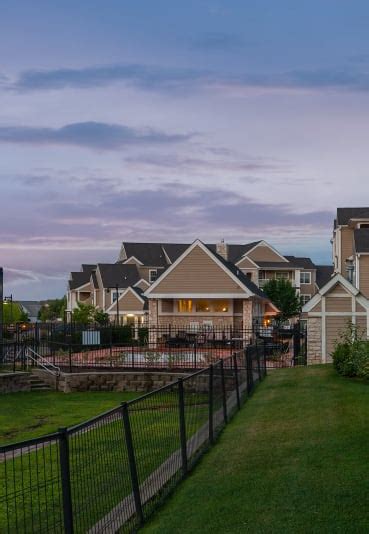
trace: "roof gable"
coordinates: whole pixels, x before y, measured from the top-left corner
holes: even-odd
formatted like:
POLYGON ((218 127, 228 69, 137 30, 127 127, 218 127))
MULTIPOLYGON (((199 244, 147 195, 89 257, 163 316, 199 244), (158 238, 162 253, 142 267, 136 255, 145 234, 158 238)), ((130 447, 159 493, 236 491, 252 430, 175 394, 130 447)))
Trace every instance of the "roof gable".
POLYGON ((257 262, 260 261, 264 261, 271 262, 269 261, 279 262, 283 262, 288 263, 288 260, 283 256, 273 247, 268 243, 264 241, 259 241, 256 245, 246 252, 246 255, 253 260, 257 262))
POLYGON ((329 280, 308 303, 303 306, 302 311, 304 313, 313 311, 317 304, 321 301, 322 297, 337 292, 337 286, 342 288, 346 292, 357 298, 357 299, 367 310, 369 307, 369 300, 364 297, 355 286, 354 286, 346 279, 340 274, 337 274, 329 280))
POLYGON ((231 294, 252 296, 254 293, 240 281, 230 269, 207 247, 201 241, 196 240, 159 278, 145 293, 148 297, 152 297, 164 294, 193 296, 206 294, 217 295, 231 294))
MULTIPOLYGON (((125 312, 140 311, 145 308, 146 300, 142 294, 133 287, 127 287, 124 291, 118 298, 118 306, 119 312, 125 312)), ((115 301, 108 307, 107 312, 116 312, 117 306, 117 302, 115 301)))

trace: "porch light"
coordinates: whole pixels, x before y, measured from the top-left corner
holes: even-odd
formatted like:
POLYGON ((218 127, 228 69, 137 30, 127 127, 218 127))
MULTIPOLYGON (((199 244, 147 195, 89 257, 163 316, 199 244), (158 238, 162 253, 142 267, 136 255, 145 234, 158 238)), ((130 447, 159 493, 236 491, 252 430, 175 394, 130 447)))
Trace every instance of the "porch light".
POLYGON ((130 313, 126 315, 128 316, 126 317, 134 317, 134 314, 130 313))

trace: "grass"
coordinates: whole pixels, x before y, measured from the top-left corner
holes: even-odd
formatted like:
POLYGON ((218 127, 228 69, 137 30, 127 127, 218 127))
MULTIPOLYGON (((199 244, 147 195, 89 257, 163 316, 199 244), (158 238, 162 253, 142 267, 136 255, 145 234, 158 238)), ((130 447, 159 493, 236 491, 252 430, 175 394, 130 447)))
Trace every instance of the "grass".
POLYGON ((22 392, 3 395, 0 398, 1 403, 0 418, 0 446, 11 442, 24 440, 56 431, 60 427, 75 425, 118 405, 123 401, 130 400, 140 395, 140 393, 96 392, 89 392, 65 394, 61 392, 43 391, 39 392, 22 392))
POLYGON ((198 467, 180 487, 144 530, 146 534, 205 533, 242 533, 247 532, 270 533, 365 533, 369 531, 369 448, 369 383, 340 378, 330 366, 276 370, 260 385, 252 398, 224 431, 218 443, 203 459, 198 467))
MULTIPOLYGON (((85 532, 106 515, 132 491, 121 413, 117 413, 109 419, 73 434, 69 439, 71 486, 74 512, 75 532, 85 532)), ((58 447, 54 444, 24 450, 22 455, 0 463, 0 532, 10 531, 23 532, 31 525, 34 532, 55 532, 61 530, 62 516, 58 447)), ((141 483, 174 452, 179 449, 178 393, 165 390, 130 406, 130 419, 139 479, 141 483)), ((89 394, 83 393, 49 397, 59 404, 56 414, 60 422, 57 426, 65 426, 68 419, 70 424, 73 407, 79 410, 79 421, 81 414, 80 404, 87 403, 89 394)), ((207 420, 207 406, 202 395, 190 394, 186 396, 188 403, 188 415, 187 428, 189 437, 207 420)), ((99 413, 108 407, 101 404, 102 400, 110 401, 105 393, 95 393, 90 398, 100 398, 99 413)), ((29 393, 19 397, 21 406, 15 408, 21 412, 29 393)), ((41 393, 45 405, 43 414, 49 412, 46 393, 41 393)), ((30 408, 29 413, 38 414, 39 410, 30 408)), ((12 406, 16 405, 16 394, 5 398, 14 397, 12 406)), ((40 399, 35 399, 36 408, 40 406, 40 399)), ((115 407, 118 403, 117 395, 112 403, 115 407)), ((118 394, 121 401, 125 394, 118 394)), ((178 472, 177 478, 182 475, 178 472)))

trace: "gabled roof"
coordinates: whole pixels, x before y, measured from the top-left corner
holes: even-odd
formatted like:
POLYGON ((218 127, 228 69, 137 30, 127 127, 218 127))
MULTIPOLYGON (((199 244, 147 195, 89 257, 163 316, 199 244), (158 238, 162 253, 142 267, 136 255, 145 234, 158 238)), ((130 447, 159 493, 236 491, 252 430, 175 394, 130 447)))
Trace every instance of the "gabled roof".
POLYGON ((94 270, 96 269, 96 264, 81 264, 82 272, 86 272, 90 273, 94 270))
POLYGON ((351 295, 356 297, 358 301, 367 309, 369 309, 369 300, 361 294, 359 290, 345 278, 341 274, 337 274, 330 279, 308 303, 303 306, 302 311, 303 313, 312 311, 315 306, 320 302, 322 297, 326 295, 332 289, 338 284, 341 284, 351 295))
MULTIPOLYGON (((140 288, 132 287, 134 286, 128 286, 119 297, 118 299, 118 303, 130 292, 134 294, 134 295, 143 305, 143 310, 149 309, 148 308, 148 301, 143 292, 140 288)), ((115 311, 115 309, 117 305, 117 301, 115 301, 107 308, 107 312, 111 311, 115 311)))
POLYGON ((266 295, 239 269, 232 263, 227 261, 221 256, 212 250, 211 246, 206 245, 199 240, 197 240, 192 243, 162 275, 145 291, 145 295, 149 296, 151 293, 155 293, 155 289, 176 267, 194 248, 198 246, 224 270, 238 285, 244 291, 247 296, 257 296, 266 299, 266 295))
POLYGON ((102 282, 104 288, 114 288, 117 284, 119 288, 125 288, 134 284, 141 278, 138 271, 136 264, 98 264, 97 268, 99 270, 102 282))
POLYGON ((81 287, 85 285, 90 282, 91 273, 85 272, 71 272, 71 277, 68 284, 69 285, 69 289, 76 289, 81 287))
POLYGON ((162 244, 158 243, 136 243, 124 242, 124 248, 128 259, 132 257, 132 256, 138 259, 143 265, 156 267, 157 266, 166 267, 167 263, 164 252, 162 248, 162 244))
POLYGON ((351 207, 349 208, 337 208, 337 216, 336 220, 338 225, 348 225, 350 219, 369 219, 369 207, 351 207))
POLYGON ((356 253, 362 253, 364 254, 369 253, 369 229, 367 228, 361 228, 359 229, 355 229, 354 232, 354 237, 355 249, 356 253))
POLYGON ((318 288, 322 288, 326 283, 330 281, 334 272, 334 268, 333 265, 316 265, 316 284, 318 288))
POLYGON ((313 270, 317 268, 310 258, 306 257, 299 257, 286 255, 285 257, 290 263, 298 268, 313 270))

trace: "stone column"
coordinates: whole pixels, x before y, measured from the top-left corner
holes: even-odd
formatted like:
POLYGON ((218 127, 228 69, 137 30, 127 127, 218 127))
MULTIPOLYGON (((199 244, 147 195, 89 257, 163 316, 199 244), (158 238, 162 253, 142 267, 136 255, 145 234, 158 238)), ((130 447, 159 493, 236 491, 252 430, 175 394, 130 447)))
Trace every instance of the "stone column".
POLYGON ((149 331, 149 342, 151 348, 155 348, 157 344, 157 330, 159 325, 158 314, 158 299, 149 299, 148 305, 149 307, 149 321, 148 325, 149 331))
POLYGON ((252 336, 253 318, 253 303, 251 299, 246 299, 248 300, 243 300, 243 311, 242 320, 243 336, 245 339, 246 345, 252 336))
POLYGON ((322 363, 322 319, 318 317, 319 318, 308 318, 307 325, 307 364, 309 365, 318 364, 322 363))

